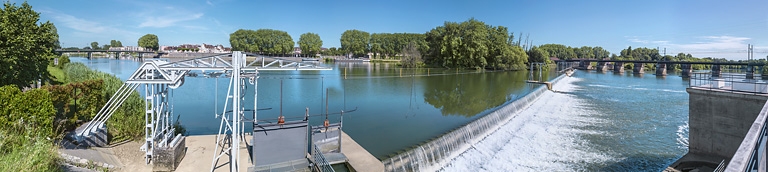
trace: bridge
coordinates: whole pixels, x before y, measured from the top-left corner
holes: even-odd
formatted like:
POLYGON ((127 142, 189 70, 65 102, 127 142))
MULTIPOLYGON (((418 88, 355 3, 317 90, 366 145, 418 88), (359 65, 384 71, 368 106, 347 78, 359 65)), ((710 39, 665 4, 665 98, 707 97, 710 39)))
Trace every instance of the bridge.
POLYGON ((761 66, 764 64, 740 62, 702 62, 680 61, 660 61, 638 60, 621 60, 599 59, 570 59, 566 60, 559 60, 558 63, 573 63, 577 62, 579 63, 577 68, 585 70, 594 69, 603 72, 611 70, 615 73, 624 73, 624 64, 629 63, 633 63, 633 74, 644 74, 644 64, 655 64, 656 68, 655 73, 658 76, 667 76, 667 66, 672 65, 681 65, 682 70, 681 75, 684 78, 690 78, 692 73, 692 65, 696 64, 711 65, 711 73, 713 77, 722 77, 721 66, 746 66, 747 74, 747 79, 754 79, 755 66, 761 66), (592 67, 591 63, 596 62, 598 66, 592 67))
POLYGON ((92 55, 94 52, 99 53, 115 53, 115 58, 119 58, 121 53, 138 53, 138 58, 144 58, 144 54, 157 54, 151 57, 155 58, 159 58, 162 55, 166 53, 162 52, 148 51, 130 50, 104 50, 82 49, 56 49, 55 52, 60 53, 87 53, 87 57, 85 58, 91 59, 92 55))

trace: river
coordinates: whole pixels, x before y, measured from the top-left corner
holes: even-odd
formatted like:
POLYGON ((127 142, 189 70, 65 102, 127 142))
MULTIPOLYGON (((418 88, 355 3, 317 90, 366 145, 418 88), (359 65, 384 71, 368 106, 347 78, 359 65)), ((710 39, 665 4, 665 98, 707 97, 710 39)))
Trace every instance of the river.
MULTIPOLYGON (((684 91, 689 83, 673 73, 665 77, 657 77, 651 74, 636 76, 630 72, 623 74, 601 73, 578 71, 573 81, 568 83, 554 101, 567 105, 562 107, 562 114, 537 117, 516 117, 499 130, 513 134, 499 135, 494 133, 454 160, 445 171, 461 171, 479 169, 487 171, 507 170, 586 171, 659 171, 687 152, 688 94, 684 91), (489 163, 459 163, 462 158, 489 163), (476 151, 483 146, 486 151, 476 151)), ((312 114, 324 113, 324 88, 328 88, 330 113, 353 109, 358 110, 344 115, 344 131, 375 156, 382 159, 434 138, 476 119, 507 103, 525 95, 538 86, 523 82, 530 76, 526 71, 496 72, 478 72, 473 70, 437 69, 402 69, 393 64, 381 63, 329 63, 324 65, 334 69, 329 71, 262 71, 258 83, 258 108, 273 108, 266 111, 259 111, 259 118, 276 118, 280 112, 280 82, 283 81, 283 114, 287 117, 303 116, 307 106, 312 114)), ((181 88, 173 90, 171 103, 175 113, 191 135, 216 134, 220 121, 214 118, 214 114, 222 111, 228 78, 189 77, 181 88)), ((139 66, 140 62, 125 60, 92 59, 73 57, 71 62, 81 62, 92 68, 117 75, 124 80, 139 66)), ((321 125, 322 117, 311 118, 313 125, 321 125)), ((555 73, 544 73, 544 79, 554 78, 555 73)), ((253 88, 248 88, 248 95, 252 95, 253 88)), ((254 103, 246 98, 245 104, 254 103)))
POLYGON ((496 131, 450 162, 442 171, 639 171, 661 171, 687 152, 688 142, 688 95, 685 90, 689 83, 675 74, 660 78, 648 73, 639 77, 630 73, 617 75, 610 72, 604 73, 577 71, 574 77, 563 79, 553 87, 559 93, 549 92, 544 94, 532 106, 518 114, 496 131))
MULTIPOLYGON (((258 108, 273 108, 258 112, 259 119, 276 119, 280 112, 280 82, 283 81, 282 112, 287 117, 302 117, 305 113, 305 108, 309 108, 310 115, 325 114, 325 88, 328 88, 329 113, 358 108, 357 111, 344 114, 344 131, 377 158, 384 159, 470 122, 488 113, 497 107, 527 94, 537 86, 523 82, 529 77, 529 73, 522 71, 485 72, 472 70, 440 69, 402 69, 391 63, 328 63, 323 65, 334 69, 329 71, 261 71, 258 83, 258 108)), ((222 111, 229 78, 187 77, 183 86, 172 90, 170 104, 174 112, 190 135, 217 134, 221 120, 214 118, 216 113, 222 111)), ((95 58, 90 60, 80 57, 71 57, 72 62, 80 62, 93 69, 113 74, 124 80, 132 74, 141 63, 136 61, 95 58)), ((312 125, 321 125, 325 117, 315 117, 310 119, 312 125)), ((544 80, 553 77, 555 73, 543 73, 544 80)), ((252 106, 254 100, 245 98, 244 104, 252 106)), ((253 95, 252 85, 248 85, 247 95, 253 95)), ((332 122, 338 120, 339 115, 329 117, 332 122)))

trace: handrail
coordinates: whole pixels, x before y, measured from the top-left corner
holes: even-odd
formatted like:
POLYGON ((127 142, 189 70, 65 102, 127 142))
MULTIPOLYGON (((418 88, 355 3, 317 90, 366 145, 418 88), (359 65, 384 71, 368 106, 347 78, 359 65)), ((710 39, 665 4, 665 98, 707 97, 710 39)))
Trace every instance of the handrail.
POLYGON ((766 144, 766 130, 768 129, 768 125, 766 125, 768 117, 768 103, 766 103, 747 133, 733 157, 730 161, 725 171, 758 171, 758 168, 766 169, 766 166, 759 166, 765 164, 766 159, 764 159, 766 144))
POLYGON ((720 77, 714 77, 708 72, 697 72, 692 74, 689 84, 689 88, 703 89, 708 90, 715 90, 729 92, 737 92, 751 94, 768 94, 768 82, 765 80, 751 79, 747 79, 747 75, 745 74, 722 73, 720 77))
POLYGON ((98 126, 97 122, 98 123, 102 123, 106 121, 111 115, 113 113, 121 106, 123 102, 135 89, 138 84, 123 83, 113 95, 101 109, 94 117, 78 135, 83 136, 86 132, 90 132, 93 128, 98 126))
POLYGON ((330 164, 325 158, 322 153, 316 145, 312 145, 313 149, 312 156, 314 160, 314 164, 320 171, 325 172, 335 172, 335 171, 330 164))

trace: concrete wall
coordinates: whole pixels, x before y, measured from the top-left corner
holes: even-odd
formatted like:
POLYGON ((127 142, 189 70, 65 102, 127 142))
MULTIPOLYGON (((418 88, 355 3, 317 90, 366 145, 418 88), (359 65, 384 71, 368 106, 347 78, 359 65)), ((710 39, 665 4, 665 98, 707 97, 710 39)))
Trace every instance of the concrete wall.
POLYGON ((768 96, 726 92, 717 90, 708 90, 693 88, 687 88, 686 90, 689 94, 689 154, 694 154, 715 155, 730 158, 734 155, 745 136, 768 99, 768 96))

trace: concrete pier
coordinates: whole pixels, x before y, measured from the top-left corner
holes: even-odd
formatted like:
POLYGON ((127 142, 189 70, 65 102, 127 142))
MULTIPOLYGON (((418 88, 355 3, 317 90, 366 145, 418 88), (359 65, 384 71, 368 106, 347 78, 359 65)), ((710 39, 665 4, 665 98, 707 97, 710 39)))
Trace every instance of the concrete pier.
POLYGON ((711 168, 716 166, 723 160, 727 163, 731 159, 738 149, 742 141, 762 109, 768 99, 768 95, 743 93, 724 90, 712 90, 704 88, 686 88, 689 95, 689 150, 687 154, 670 166, 677 170, 690 169, 705 166, 711 168))
POLYGON ((591 63, 592 62, 581 60, 583 61, 580 61, 577 69, 586 70, 588 70, 592 68, 591 63))
POLYGON ((754 79, 754 70, 755 66, 749 65, 748 65, 746 69, 746 79, 754 79))
POLYGON ((644 63, 634 63, 633 74, 643 74, 644 72, 644 63))
POLYGON ((681 66, 681 77, 685 78, 689 78, 691 77, 692 69, 692 64, 680 64, 681 66))
POLYGON ((659 76, 665 76, 667 75, 667 71, 666 68, 667 64, 665 63, 657 63, 656 66, 656 75, 659 76))
POLYGON ((616 73, 624 73, 624 63, 622 62, 614 62, 613 67, 613 72, 616 73))
POLYGON ((721 74, 721 66, 719 65, 712 65, 711 70, 712 77, 719 77, 723 76, 721 74))
POLYGON ((346 133, 342 132, 342 147, 341 151, 348 159, 348 164, 356 171, 384 171, 384 167, 383 163, 376 158, 366 150, 357 143, 349 136, 346 133))
POLYGON ((598 61, 596 70, 600 72, 605 72, 609 70, 608 65, 611 63, 609 62, 599 62, 598 61))

